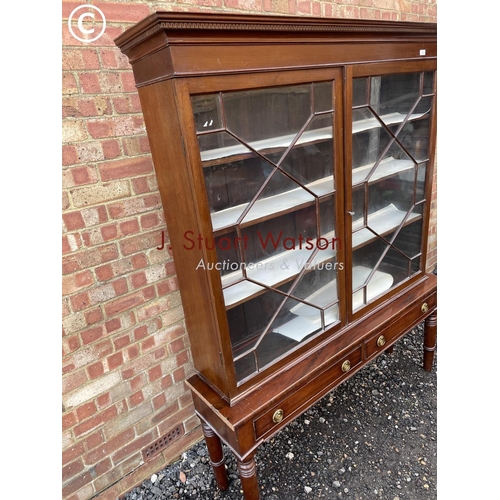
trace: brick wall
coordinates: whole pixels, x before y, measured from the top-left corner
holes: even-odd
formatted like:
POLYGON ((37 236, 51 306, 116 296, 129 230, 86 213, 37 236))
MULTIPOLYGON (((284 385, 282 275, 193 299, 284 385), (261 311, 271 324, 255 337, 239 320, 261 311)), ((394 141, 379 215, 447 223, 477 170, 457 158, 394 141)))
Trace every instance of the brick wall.
MULTIPOLYGON (((163 467, 203 436, 183 381, 193 372, 193 368, 173 260, 167 250, 158 250, 163 230, 168 238, 140 106, 129 64, 112 42, 125 29, 157 9, 172 10, 246 12, 420 21, 436 21, 436 1, 383 0, 308 1, 294 0, 203 0, 91 2, 105 13, 107 24, 103 37, 92 43, 80 43, 69 33, 66 20, 73 9, 86 2, 63 2, 63 301, 63 499, 84 500, 99 494, 99 499, 114 499, 163 467), (141 449, 177 425, 182 425, 184 436, 147 463, 142 462, 141 449)), ((430 268, 435 264, 435 213, 433 209, 433 220, 429 242, 430 268)))

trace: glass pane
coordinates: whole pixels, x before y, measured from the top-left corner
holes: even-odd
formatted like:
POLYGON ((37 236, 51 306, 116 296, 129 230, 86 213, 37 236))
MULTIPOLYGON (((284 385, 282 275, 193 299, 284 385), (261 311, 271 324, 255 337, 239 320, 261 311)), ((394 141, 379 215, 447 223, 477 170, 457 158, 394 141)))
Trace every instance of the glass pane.
POLYGON ((298 275, 311 257, 316 247, 317 228, 315 204, 297 211, 291 212, 242 229, 242 236, 245 243, 245 259, 247 266, 247 276, 254 281, 275 288, 282 285, 282 291, 287 291, 293 283, 293 279, 298 275))
POLYGON ((409 73, 403 74, 387 75, 371 78, 370 99, 370 105, 377 115, 381 118, 384 123, 388 124, 396 122, 401 122, 411 111, 420 95, 420 73, 409 73))
POLYGON ((316 195, 320 196, 332 192, 334 188, 333 167, 333 154, 332 113, 315 117, 301 135, 291 150, 279 165, 281 169, 290 175, 299 183, 305 186, 316 195))
POLYGON ((414 211, 411 213, 406 222, 397 235, 392 243, 392 245, 409 258, 413 258, 420 254, 422 250, 421 246, 422 240, 422 224, 423 220, 420 213, 414 211))
POLYGON ((322 329, 321 311, 314 307, 309 306, 292 298, 288 298, 281 309, 278 315, 274 320, 269 331, 279 334, 285 338, 300 342, 306 337, 322 329))
POLYGON ((353 96, 352 98, 353 102, 353 106, 357 106, 366 105, 368 102, 368 78, 364 77, 362 78, 357 78, 353 79, 353 96))
POLYGON ((306 203, 312 203, 316 198, 294 181, 279 171, 275 171, 259 196, 243 219, 243 223, 247 223, 252 221, 296 207, 298 207, 306 203))
POLYGON ((421 99, 415 111, 417 111, 411 116, 417 116, 418 118, 412 121, 407 122, 398 135, 398 139, 405 148, 416 161, 424 161, 428 159, 429 132, 430 128, 430 111, 433 97, 427 97, 421 99))
POLYGON ((241 268, 241 261, 238 237, 235 230, 224 235, 215 238, 214 243, 217 254, 221 278, 222 286, 225 287, 241 279, 243 275, 241 268))
POLYGON ((229 226, 235 225, 247 207, 267 179, 275 169, 272 165, 260 157, 254 156, 247 159, 219 164, 204 168, 205 183, 214 231, 229 226))
POLYGON ((426 177, 427 163, 423 163, 418 166, 417 184, 416 191, 415 204, 421 202, 425 197, 425 183, 426 177))
POLYGON ((289 146, 296 135, 306 123, 312 114, 311 103, 311 90, 312 86, 310 84, 223 93, 223 99, 226 123, 226 128, 251 147, 265 155, 282 152, 289 146))
POLYGON ((366 225, 365 216, 364 218, 365 208, 365 184, 352 189, 352 207, 353 215, 351 216, 352 224, 352 231, 356 230, 366 225))
POLYGON ((286 297, 274 291, 267 290, 259 295, 258 295, 237 306, 227 310, 227 316, 232 347, 234 357, 238 357, 254 349, 261 336, 266 330, 269 324, 279 309, 286 297))
POLYGON ((208 95, 194 96, 191 99, 195 121, 196 129, 197 132, 203 132, 222 128, 222 119, 219 94, 212 94, 208 95))
POLYGON ((379 270, 374 271, 370 264, 366 265, 368 266, 358 265, 353 266, 353 287, 352 310, 355 311, 372 300, 389 290, 393 284, 394 280, 393 276, 389 273, 379 270))
POLYGON ((333 82, 324 82, 322 83, 314 83, 314 111, 317 112, 328 111, 333 110, 333 94, 332 90, 333 82))
MULTIPOLYGON (((320 224, 320 237, 328 240, 336 237, 335 228, 335 198, 333 194, 320 200, 319 204, 320 224)), ((322 248, 325 245, 321 245, 322 248)))
MULTIPOLYGON (((297 284, 291 292, 294 297, 309 304, 322 309, 328 308, 338 301, 337 268, 338 264, 334 258, 318 263, 309 267, 299 280, 297 284)), ((300 304, 291 309, 293 313, 306 317, 312 320, 316 317, 316 312, 302 306, 306 304, 300 304)))
POLYGON ((424 78, 423 93, 424 95, 433 93, 434 83, 434 72, 425 72, 424 74, 424 78))

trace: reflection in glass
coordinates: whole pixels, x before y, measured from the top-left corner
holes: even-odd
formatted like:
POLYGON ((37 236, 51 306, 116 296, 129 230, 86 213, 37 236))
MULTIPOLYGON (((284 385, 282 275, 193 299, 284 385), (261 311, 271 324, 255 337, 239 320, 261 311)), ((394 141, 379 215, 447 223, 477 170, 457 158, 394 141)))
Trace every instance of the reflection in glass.
POLYGON ((366 105, 368 101, 368 80, 367 76, 362 78, 353 78, 353 95, 352 99, 353 103, 353 106, 357 106, 366 105))
MULTIPOLYGON (((331 113, 314 117, 299 138, 292 149, 280 163, 280 168, 318 196, 333 192, 334 186, 332 117, 331 113)), ((273 155, 270 159, 276 159, 273 155)))
POLYGON ((313 83, 314 91, 314 112, 320 112, 333 110, 333 101, 332 92, 333 82, 324 82, 320 83, 313 83))
POLYGON ((295 85, 297 86, 276 87, 263 89, 224 93, 222 97, 224 105, 226 124, 228 130, 254 149, 266 155, 285 151, 297 134, 306 123, 311 115, 311 85, 295 85), (245 120, 240 119, 245 115, 245 120))
POLYGON ((203 132, 223 128, 220 102, 220 98, 219 94, 211 94, 209 95, 192 96, 191 101, 194 115, 196 130, 198 132, 203 132))

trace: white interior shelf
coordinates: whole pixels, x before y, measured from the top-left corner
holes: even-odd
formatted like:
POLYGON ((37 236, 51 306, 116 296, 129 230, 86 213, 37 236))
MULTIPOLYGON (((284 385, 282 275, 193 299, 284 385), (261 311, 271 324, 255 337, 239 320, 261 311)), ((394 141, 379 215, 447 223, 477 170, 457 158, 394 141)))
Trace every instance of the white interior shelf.
MULTIPOLYGON (((243 219, 245 223, 254 221, 271 214, 275 214, 301 205, 315 200, 314 196, 301 187, 300 187, 275 195, 257 200, 243 219)), ((246 203, 210 214, 214 232, 222 228, 235 225, 248 204, 246 203)), ((333 175, 315 181, 305 186, 319 196, 333 192, 333 175)))
MULTIPOLYGON (((353 134, 381 127, 380 121, 374 117, 354 121, 352 125, 352 132, 353 134)), ((381 115, 380 118, 386 126, 401 123, 404 121, 407 115, 405 114, 395 112, 384 115, 381 115)), ((420 118, 429 112, 423 113, 416 113, 410 115, 408 121, 412 121, 420 118)))
MULTIPOLYGON (((298 134, 295 133, 251 142, 247 143, 255 150, 261 152, 266 150, 279 149, 287 149, 298 134)), ((251 153, 250 150, 242 144, 236 144, 230 146, 203 151, 201 153, 201 157, 202 161, 208 161, 251 153)), ((309 130, 305 130, 294 145, 302 145, 332 138, 332 126, 309 130)))
MULTIPOLYGON (((405 160, 395 159, 392 157, 388 157, 381 161, 368 181, 371 182, 390 176, 407 171, 414 167, 416 165, 410 160, 405 160)), ((371 163, 352 170, 352 184, 355 185, 364 181, 368 174, 375 164, 376 163, 371 163)))
MULTIPOLYGON (((297 248, 279 253, 263 260, 248 266, 247 271, 248 278, 268 286, 272 287, 289 279, 299 274, 302 270, 314 251, 311 250, 297 248)), ((248 298, 263 290, 263 288, 250 281, 245 280, 231 285, 229 284, 242 277, 241 270, 229 273, 221 277, 223 287, 227 286, 223 291, 226 308, 248 298)), ((324 250, 320 249, 309 265, 312 268, 331 259, 335 256, 336 251, 329 247, 324 250)), ((333 231, 321 237, 330 241, 336 236, 333 231)), ((316 240, 311 242, 315 246, 316 240)))
MULTIPOLYGON (((393 276, 387 273, 376 271, 367 285, 367 300, 368 302, 382 294, 386 291, 390 289, 394 281, 393 276)), ((353 289, 358 288, 364 284, 367 278, 372 271, 372 269, 361 266, 355 266, 353 269, 353 289)), ((364 305, 363 289, 361 289, 353 293, 352 306, 353 311, 364 305)))
MULTIPOLYGON (((407 214, 408 213, 397 209, 394 204, 390 204, 390 205, 378 211, 368 215, 367 226, 380 235, 389 233, 399 227, 399 226, 407 214)), ((353 234, 352 235, 352 245, 353 249, 375 238, 375 235, 366 227, 358 230, 363 224, 363 217, 352 223, 353 234)), ((411 213, 407 220, 408 223, 421 217, 421 215, 417 213, 411 213)))

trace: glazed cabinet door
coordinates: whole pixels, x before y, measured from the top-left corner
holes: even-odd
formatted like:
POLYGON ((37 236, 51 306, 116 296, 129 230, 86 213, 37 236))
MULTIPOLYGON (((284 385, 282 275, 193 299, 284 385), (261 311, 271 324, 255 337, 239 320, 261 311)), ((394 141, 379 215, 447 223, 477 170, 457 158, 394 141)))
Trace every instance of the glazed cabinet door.
POLYGON ((434 148, 431 142, 435 100, 435 73, 432 60, 420 68, 418 64, 357 67, 353 72, 350 116, 351 132, 348 159, 348 219, 351 224, 350 278, 352 286, 351 313, 366 311, 367 305, 380 303, 392 291, 399 289, 425 271, 425 255, 427 227, 424 223, 430 205, 431 169, 434 148))
POLYGON ((341 244, 343 195, 341 123, 342 119, 342 82, 339 69, 322 71, 211 78, 191 84, 190 97, 208 206, 212 232, 205 242, 215 253, 216 261, 202 264, 208 273, 216 273, 222 290, 225 321, 219 325, 222 340, 229 343, 236 386, 243 390, 283 364, 286 356, 304 347, 309 342, 339 328, 344 319, 341 304, 341 292, 344 288, 343 261, 341 244))

